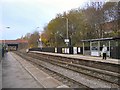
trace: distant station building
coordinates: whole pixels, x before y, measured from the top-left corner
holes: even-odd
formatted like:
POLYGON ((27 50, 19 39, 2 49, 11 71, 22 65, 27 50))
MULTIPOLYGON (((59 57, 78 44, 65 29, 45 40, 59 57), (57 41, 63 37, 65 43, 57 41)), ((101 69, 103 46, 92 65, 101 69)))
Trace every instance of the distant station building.
POLYGON ((0 44, 6 47, 7 50, 10 51, 16 50, 23 49, 28 47, 28 41, 26 40, 0 40, 0 44))

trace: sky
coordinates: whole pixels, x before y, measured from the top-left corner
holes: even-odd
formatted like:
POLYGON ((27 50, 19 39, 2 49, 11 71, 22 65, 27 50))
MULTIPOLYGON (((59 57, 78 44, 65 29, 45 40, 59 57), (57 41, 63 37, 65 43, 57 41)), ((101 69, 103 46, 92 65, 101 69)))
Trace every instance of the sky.
MULTIPOLYGON (((43 31, 44 26, 48 24, 50 20, 51 20, 56 17, 57 14, 59 13, 63 14, 62 13, 66 11, 66 12, 72 9, 78 8, 83 6, 89 0, 0 0, 0 39, 13 40, 19 38, 27 33, 31 33, 35 31, 35 30, 39 31, 43 31), (6 27, 10 27, 11 28, 6 28, 6 27), (37 28, 38 27, 40 28, 37 28)), ((99 0, 94 0, 97 1, 99 0)))

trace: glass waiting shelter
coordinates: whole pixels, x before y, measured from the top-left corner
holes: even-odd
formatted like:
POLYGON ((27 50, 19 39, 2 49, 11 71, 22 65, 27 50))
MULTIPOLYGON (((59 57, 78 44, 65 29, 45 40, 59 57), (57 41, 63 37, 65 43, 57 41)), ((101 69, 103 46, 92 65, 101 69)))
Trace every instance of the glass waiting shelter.
POLYGON ((113 54, 113 56, 118 58, 120 55, 118 55, 120 52, 120 36, 119 38, 117 37, 112 37, 110 38, 103 38, 95 39, 81 40, 83 43, 83 55, 87 54, 85 53, 88 52, 88 48, 86 51, 86 47, 89 47, 89 55, 94 56, 101 56, 101 52, 104 44, 107 48, 107 56, 112 57, 113 54), (86 44, 87 42, 87 46, 86 44))

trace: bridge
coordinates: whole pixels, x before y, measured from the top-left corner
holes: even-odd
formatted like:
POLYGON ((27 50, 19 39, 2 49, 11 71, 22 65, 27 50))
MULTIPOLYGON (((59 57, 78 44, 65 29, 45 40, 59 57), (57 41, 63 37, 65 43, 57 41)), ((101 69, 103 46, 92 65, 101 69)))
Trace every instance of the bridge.
POLYGON ((16 50, 24 48, 27 48, 28 45, 28 41, 26 40, 0 40, 0 44, 3 45, 5 45, 7 49, 11 51, 12 50, 16 50))

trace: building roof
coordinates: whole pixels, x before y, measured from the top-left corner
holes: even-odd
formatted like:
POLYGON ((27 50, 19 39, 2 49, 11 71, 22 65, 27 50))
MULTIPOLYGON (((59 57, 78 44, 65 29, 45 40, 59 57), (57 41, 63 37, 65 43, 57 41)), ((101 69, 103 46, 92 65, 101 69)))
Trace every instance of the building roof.
POLYGON ((24 43, 28 43, 28 41, 26 40, 0 40, 0 43, 4 43, 15 44, 24 43))

